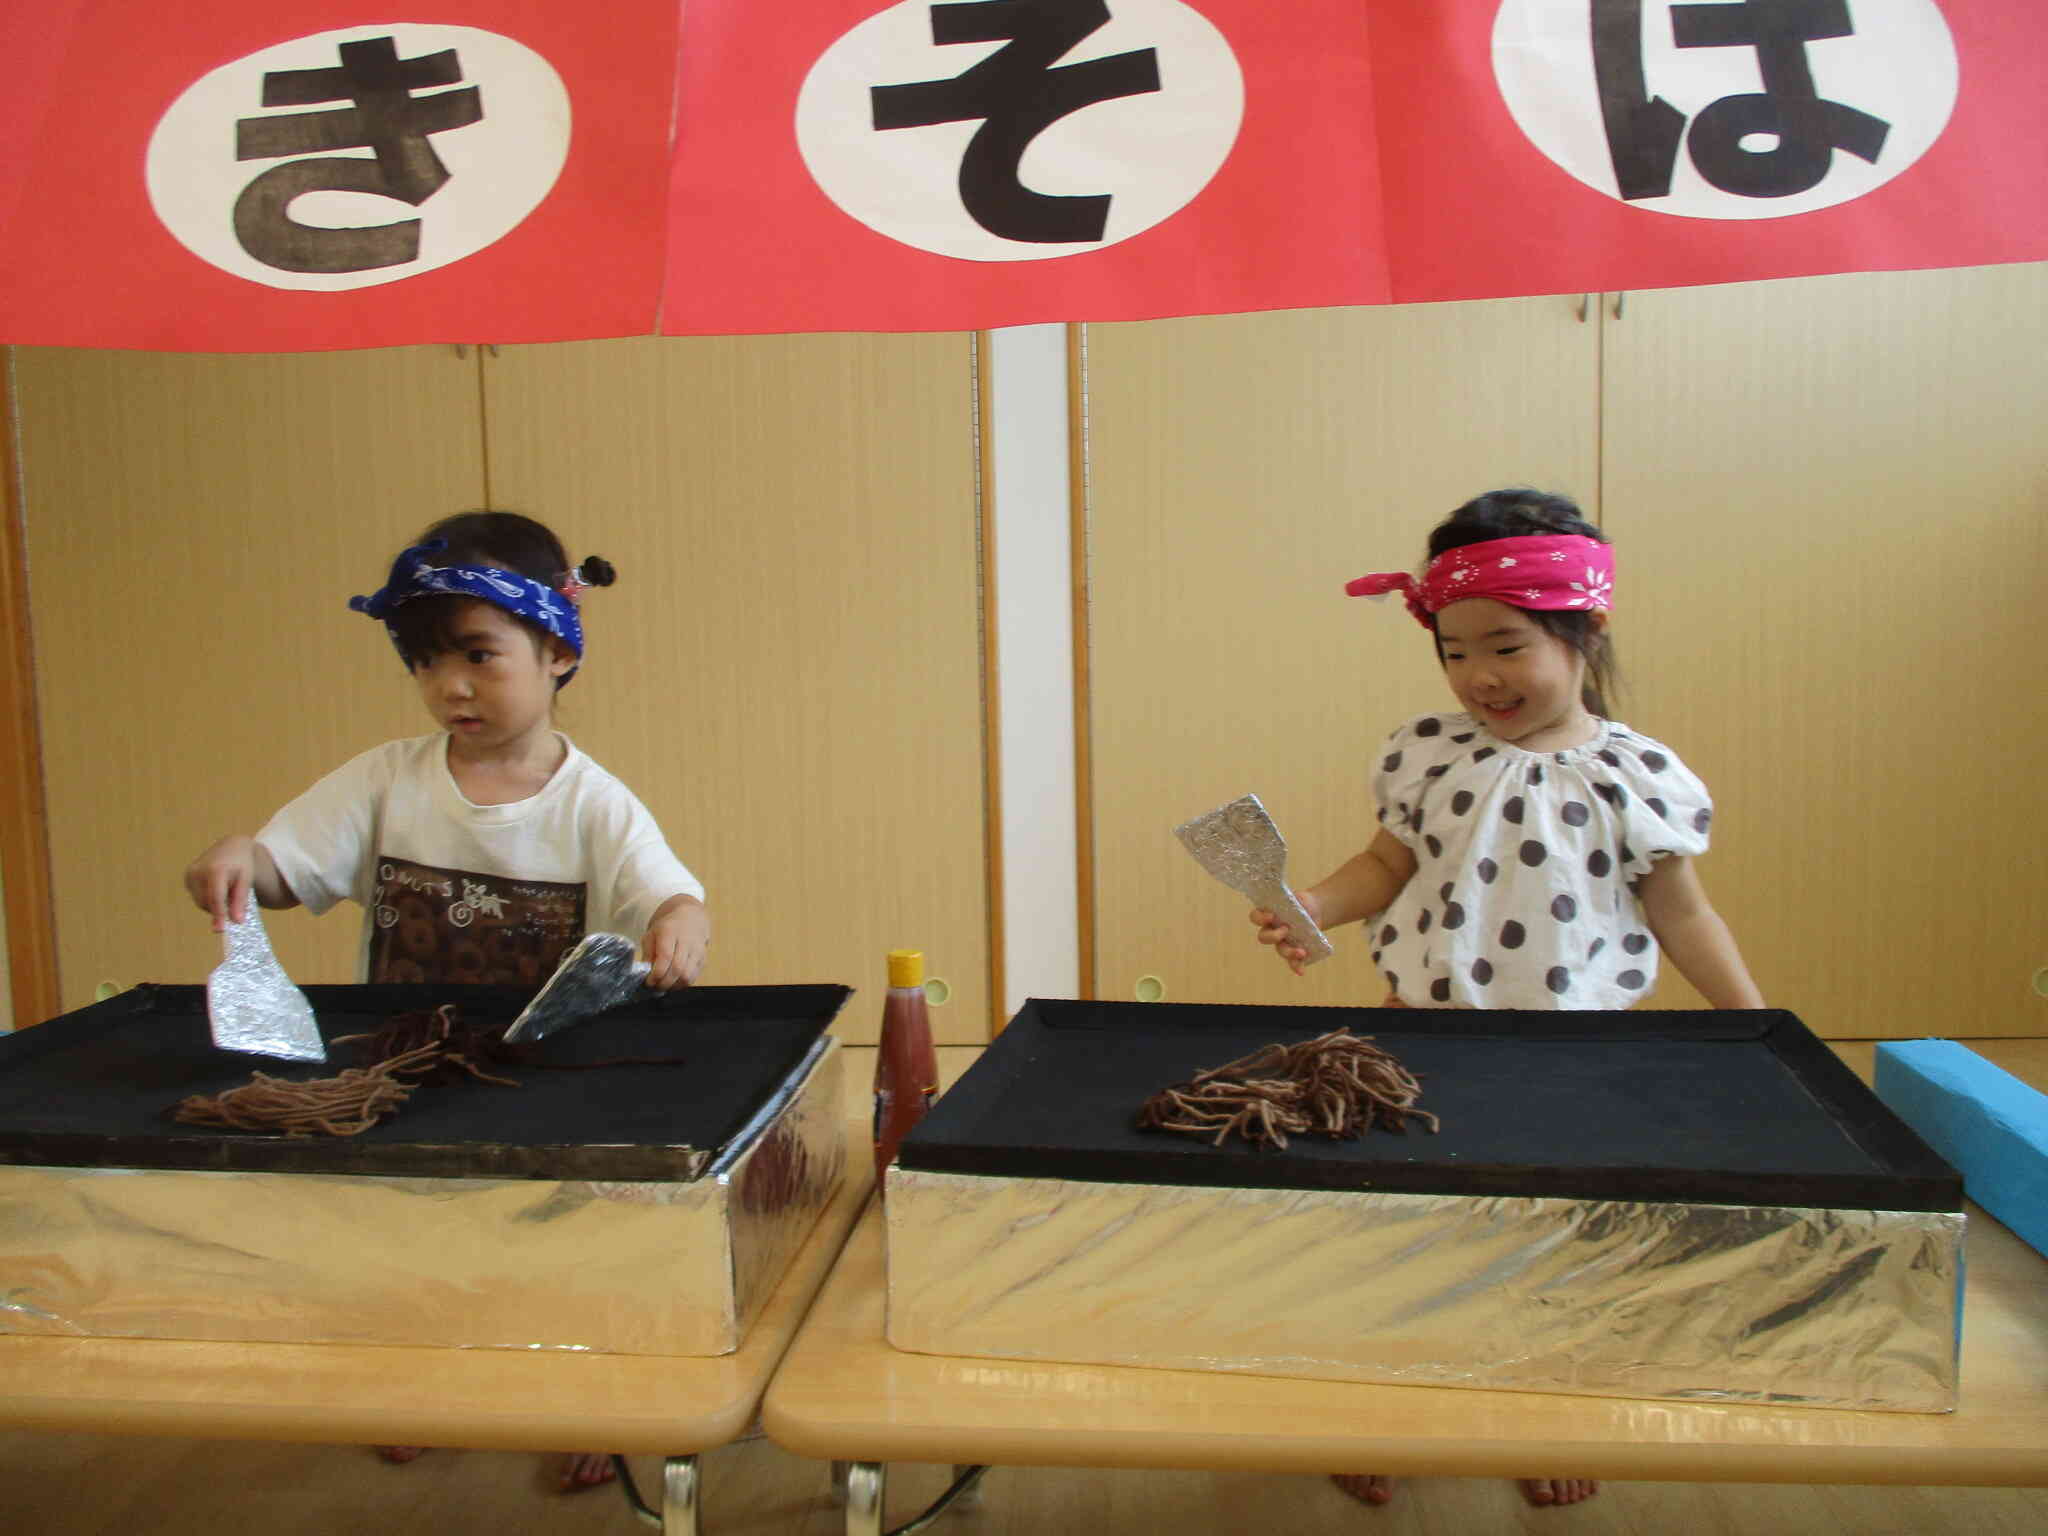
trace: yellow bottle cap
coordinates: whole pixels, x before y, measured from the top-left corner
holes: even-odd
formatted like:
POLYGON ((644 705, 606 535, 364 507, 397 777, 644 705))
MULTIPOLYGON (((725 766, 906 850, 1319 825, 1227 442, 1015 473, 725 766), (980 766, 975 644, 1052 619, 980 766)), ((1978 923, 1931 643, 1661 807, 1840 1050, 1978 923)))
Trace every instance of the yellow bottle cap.
POLYGON ((917 950, 902 949, 889 951, 888 966, 889 983, 890 987, 918 987, 924 983, 924 954, 917 950))

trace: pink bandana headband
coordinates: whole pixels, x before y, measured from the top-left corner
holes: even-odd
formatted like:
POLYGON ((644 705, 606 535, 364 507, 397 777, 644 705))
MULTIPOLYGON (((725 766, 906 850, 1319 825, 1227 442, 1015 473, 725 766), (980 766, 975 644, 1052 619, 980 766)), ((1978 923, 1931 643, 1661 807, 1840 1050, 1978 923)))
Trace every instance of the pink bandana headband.
POLYGON ((1376 573, 1346 583, 1347 595, 1377 597, 1396 591, 1403 593, 1409 611, 1426 627, 1432 627, 1433 616, 1448 604, 1470 598, 1489 598, 1520 609, 1606 611, 1611 608, 1614 567, 1611 545, 1580 535, 1543 535, 1505 538, 1454 547, 1432 561, 1419 582, 1405 572, 1376 573))

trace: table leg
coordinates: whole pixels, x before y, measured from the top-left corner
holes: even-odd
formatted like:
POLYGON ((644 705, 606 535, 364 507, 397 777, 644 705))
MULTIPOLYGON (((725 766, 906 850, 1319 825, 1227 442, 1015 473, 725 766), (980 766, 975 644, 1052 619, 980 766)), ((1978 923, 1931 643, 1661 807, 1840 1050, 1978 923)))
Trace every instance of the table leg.
POLYGON ((878 1462, 853 1462, 848 1465, 846 1509, 846 1536, 883 1536, 883 1507, 886 1479, 886 1464, 878 1462))
POLYGON ((672 1456, 666 1459, 662 1527, 665 1536, 699 1536, 699 1493, 700 1481, 698 1457, 694 1454, 672 1456))
POLYGON ((831 1487, 831 1498, 835 1506, 844 1507, 848 1497, 848 1482, 851 1463, 843 1460, 830 1461, 831 1487))

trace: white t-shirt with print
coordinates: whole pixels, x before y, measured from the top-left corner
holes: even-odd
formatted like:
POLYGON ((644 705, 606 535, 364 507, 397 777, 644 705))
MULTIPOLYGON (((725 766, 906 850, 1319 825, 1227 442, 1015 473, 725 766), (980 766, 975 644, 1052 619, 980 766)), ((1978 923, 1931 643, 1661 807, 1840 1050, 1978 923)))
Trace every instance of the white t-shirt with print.
POLYGON ((513 804, 482 806, 464 798, 446 766, 447 735, 440 732, 376 746, 330 773, 278 812, 257 835, 295 896, 316 915, 349 898, 366 912, 358 976, 364 981, 492 982, 540 985, 564 950, 585 932, 615 931, 638 942, 657 908, 678 893, 703 898, 703 886, 673 854, 649 811, 620 781, 561 736, 567 757, 540 792, 513 804))
POLYGON ((1412 720, 1389 735, 1373 783, 1380 821, 1416 854, 1417 870, 1387 910, 1367 924, 1374 959, 1403 1003, 1413 1007, 1612 1009, 1632 1007, 1654 987, 1659 950, 1633 886, 1659 858, 1705 852, 1713 808, 1706 788, 1668 748, 1615 722, 1603 721, 1591 742, 1564 751, 1534 752, 1500 741, 1467 713, 1438 713, 1412 720))

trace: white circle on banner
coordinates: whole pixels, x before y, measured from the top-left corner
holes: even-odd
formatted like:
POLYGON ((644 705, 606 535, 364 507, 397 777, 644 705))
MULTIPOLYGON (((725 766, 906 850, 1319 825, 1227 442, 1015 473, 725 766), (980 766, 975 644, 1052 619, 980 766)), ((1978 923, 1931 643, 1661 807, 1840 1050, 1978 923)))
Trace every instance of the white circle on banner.
MULTIPOLYGON (((810 174, 829 199, 856 221, 900 243, 948 257, 991 262, 1042 260, 1107 248, 1151 228, 1190 204, 1227 160, 1243 118, 1244 83, 1235 55, 1216 26, 1180 0, 1121 0, 1109 21, 1057 53, 1050 67, 1024 66, 1015 78, 1042 95, 1045 85, 1076 66, 1100 60, 1100 84, 1075 91, 1087 103, 1053 119, 1029 137, 1011 171, 1022 195, 1005 203, 1004 215, 1022 201, 1025 221, 1049 216, 1044 200, 1108 199, 1094 205, 1100 232, 1080 239, 1015 238, 1015 224, 970 213, 960 187, 963 156, 988 119, 975 115, 909 127, 877 128, 874 88, 953 82, 982 63, 1035 40, 934 43, 935 12, 980 8, 935 6, 932 0, 903 0, 846 31, 812 66, 799 93, 795 117, 796 140, 810 174), (1155 65, 1157 86, 1133 87, 1155 65), (1131 92, 1089 100, 1107 88, 1131 92)), ((973 82, 956 88, 951 109, 971 113, 984 88, 973 82)), ((1086 212, 1074 201, 1062 201, 1045 228, 1061 228, 1086 212)))
POLYGON ((1802 40, 1790 36, 1766 49, 1738 41, 1679 48, 1672 12, 1687 9, 1706 25, 1735 29, 1787 19, 1745 4, 1675 5, 1668 0, 1631 0, 1614 8, 1618 16, 1639 18, 1639 42, 1623 26, 1609 29, 1608 57, 1597 65, 1589 0, 1503 0, 1494 22, 1491 55, 1499 90, 1518 127, 1549 159, 1582 183, 1637 208, 1682 217, 1733 220, 1781 218, 1841 204, 1875 190, 1914 164, 1941 135, 1957 100, 1959 69, 1954 41, 1936 0, 1894 0, 1849 8, 1850 35, 1802 40), (1836 142, 1810 155, 1804 170, 1782 163, 1795 158, 1779 135, 1739 118, 1765 100, 1766 52, 1780 93, 1804 69, 1819 100, 1867 119, 1839 131, 1871 152, 1872 119, 1883 128, 1873 161, 1836 142), (1616 103, 1655 98, 1669 104, 1664 139, 1654 132, 1622 136, 1640 176, 1636 196, 1624 197, 1616 162, 1624 147, 1611 143, 1600 90, 1603 72, 1616 103), (1668 191, 1645 193, 1661 169, 1668 171, 1668 191))
POLYGON ((342 291, 395 282, 460 261, 509 234, 549 195, 566 160, 571 136, 570 97, 558 74, 540 54, 501 34, 460 26, 398 23, 330 30, 278 44, 214 69, 187 88, 158 121, 146 152, 145 175, 151 204, 164 226, 193 254, 234 276, 281 289, 342 291), (356 144, 359 105, 344 85, 308 84, 294 105, 264 107, 264 75, 325 71, 339 83, 343 44, 380 45, 387 38, 398 68, 453 50, 457 67, 448 82, 410 86, 397 99, 402 132, 395 141, 415 167, 417 202, 387 192, 314 187, 285 197, 256 228, 238 231, 237 210, 259 178, 292 163, 309 167, 293 174, 316 182, 339 175, 384 184, 374 148, 356 144), (411 257, 347 270, 300 270, 276 264, 282 246, 318 252, 312 259, 345 263, 364 261, 365 236, 325 239, 325 231, 388 231, 376 243, 389 244, 393 225, 417 224, 416 252, 411 257), (268 131, 283 135, 287 147, 261 158, 237 159, 238 123, 283 119, 268 131), (432 107, 435 99, 475 89, 481 116, 432 107), (420 112, 476 119, 423 132, 420 112), (439 173, 419 170, 429 147, 448 178, 427 190, 439 173))

